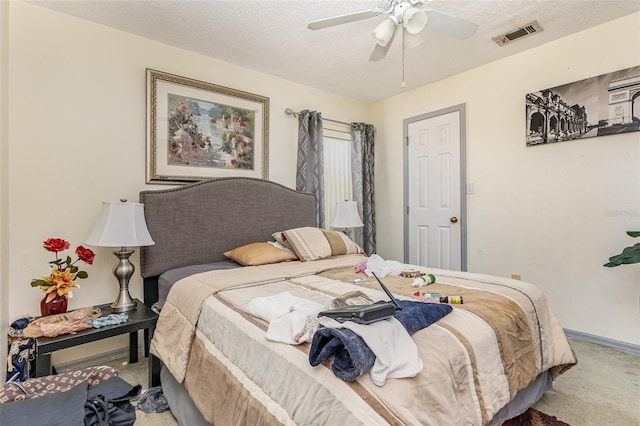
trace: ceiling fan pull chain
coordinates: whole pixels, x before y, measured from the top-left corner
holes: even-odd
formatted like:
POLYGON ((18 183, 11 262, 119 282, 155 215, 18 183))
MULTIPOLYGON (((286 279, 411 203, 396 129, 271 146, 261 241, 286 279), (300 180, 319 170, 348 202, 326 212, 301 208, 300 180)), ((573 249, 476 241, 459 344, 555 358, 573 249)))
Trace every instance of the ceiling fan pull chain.
POLYGON ((405 88, 406 84, 405 83, 405 50, 404 46, 405 40, 405 33, 404 29, 400 29, 402 30, 402 79, 401 88, 405 88))

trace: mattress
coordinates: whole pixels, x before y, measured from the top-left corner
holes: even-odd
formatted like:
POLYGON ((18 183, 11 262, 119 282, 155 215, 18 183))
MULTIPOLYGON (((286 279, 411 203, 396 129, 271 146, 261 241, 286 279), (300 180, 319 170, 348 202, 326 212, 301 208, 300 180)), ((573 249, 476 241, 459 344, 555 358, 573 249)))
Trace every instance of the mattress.
MULTIPOLYGON (((355 276, 354 267, 365 258, 357 254, 310 262, 293 262, 200 273, 184 278, 174 285, 160 316, 151 351, 163 361, 174 380, 188 392, 191 401, 206 421, 219 424, 447 424, 491 424, 533 403, 549 386, 549 381, 575 363, 576 359, 550 306, 538 288, 528 283, 484 275, 428 269, 439 278, 428 290, 444 294, 464 296, 464 304, 454 306, 453 312, 434 324, 412 335, 425 367, 415 378, 388 379, 383 387, 376 386, 366 373, 353 382, 339 380, 333 373, 329 362, 317 367, 309 366, 308 345, 286 345, 265 339, 266 323, 246 313, 247 304, 256 298, 286 291, 299 297, 327 305, 332 298, 357 289, 377 301, 386 298, 373 279, 364 287, 351 284, 355 276), (511 400, 524 399, 520 407, 505 409, 511 400)), ((385 283, 399 299, 414 300, 410 279, 386 276, 385 283)))
POLYGON ((161 310, 163 305, 171 288, 175 283, 184 278, 192 275, 204 272, 223 269, 230 269, 242 267, 241 265, 231 260, 188 266, 172 269, 161 274, 158 279, 158 301, 152 305, 152 309, 158 314, 161 310))

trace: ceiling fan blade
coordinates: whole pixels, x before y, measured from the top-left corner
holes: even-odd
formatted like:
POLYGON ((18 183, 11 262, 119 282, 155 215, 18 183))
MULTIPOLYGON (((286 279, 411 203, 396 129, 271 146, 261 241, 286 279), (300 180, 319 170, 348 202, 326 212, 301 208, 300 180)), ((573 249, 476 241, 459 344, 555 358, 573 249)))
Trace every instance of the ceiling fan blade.
POLYGON ((384 46, 380 45, 381 44, 376 43, 371 55, 368 61, 379 61, 385 57, 392 43, 396 33, 397 33, 398 27, 396 27, 388 43, 384 46))
POLYGON ((315 30, 321 29, 365 19, 376 17, 386 12, 385 9, 377 8, 375 9, 367 10, 358 12, 341 15, 329 18, 322 19, 310 22, 308 25, 308 29, 315 30))
POLYGON ((426 9, 427 15, 428 15, 427 26, 433 28, 457 38, 462 39, 470 37, 477 29, 477 25, 475 24, 432 9, 426 9))

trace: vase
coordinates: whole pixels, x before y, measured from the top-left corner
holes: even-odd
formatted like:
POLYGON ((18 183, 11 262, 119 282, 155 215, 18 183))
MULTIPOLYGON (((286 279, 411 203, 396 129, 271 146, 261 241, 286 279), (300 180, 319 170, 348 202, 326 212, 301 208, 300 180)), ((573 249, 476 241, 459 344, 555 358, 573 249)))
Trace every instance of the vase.
POLYGON ((44 316, 53 315, 67 312, 67 297, 65 296, 56 295, 53 299, 48 302, 46 300, 48 295, 45 295, 40 304, 41 315, 44 316))

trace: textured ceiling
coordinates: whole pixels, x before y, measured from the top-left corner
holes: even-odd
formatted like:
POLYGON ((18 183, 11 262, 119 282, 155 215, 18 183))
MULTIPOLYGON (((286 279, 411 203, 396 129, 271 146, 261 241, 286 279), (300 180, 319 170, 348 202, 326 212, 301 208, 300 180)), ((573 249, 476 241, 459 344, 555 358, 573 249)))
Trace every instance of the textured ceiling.
POLYGON ((374 102, 424 85, 640 10, 640 0, 433 0, 428 7, 478 24, 477 33, 465 40, 459 40, 427 27, 423 33, 424 42, 404 54, 406 89, 402 88, 402 51, 399 38, 394 41, 386 58, 374 63, 368 60, 374 45, 370 33, 384 16, 315 31, 307 29, 308 22, 329 17, 378 7, 378 0, 276 0, 138 1, 99 0, 57 1, 28 1, 33 4, 75 16, 244 67, 366 102, 374 102), (536 19, 544 31, 502 47, 495 44, 491 38, 526 24, 536 19))

